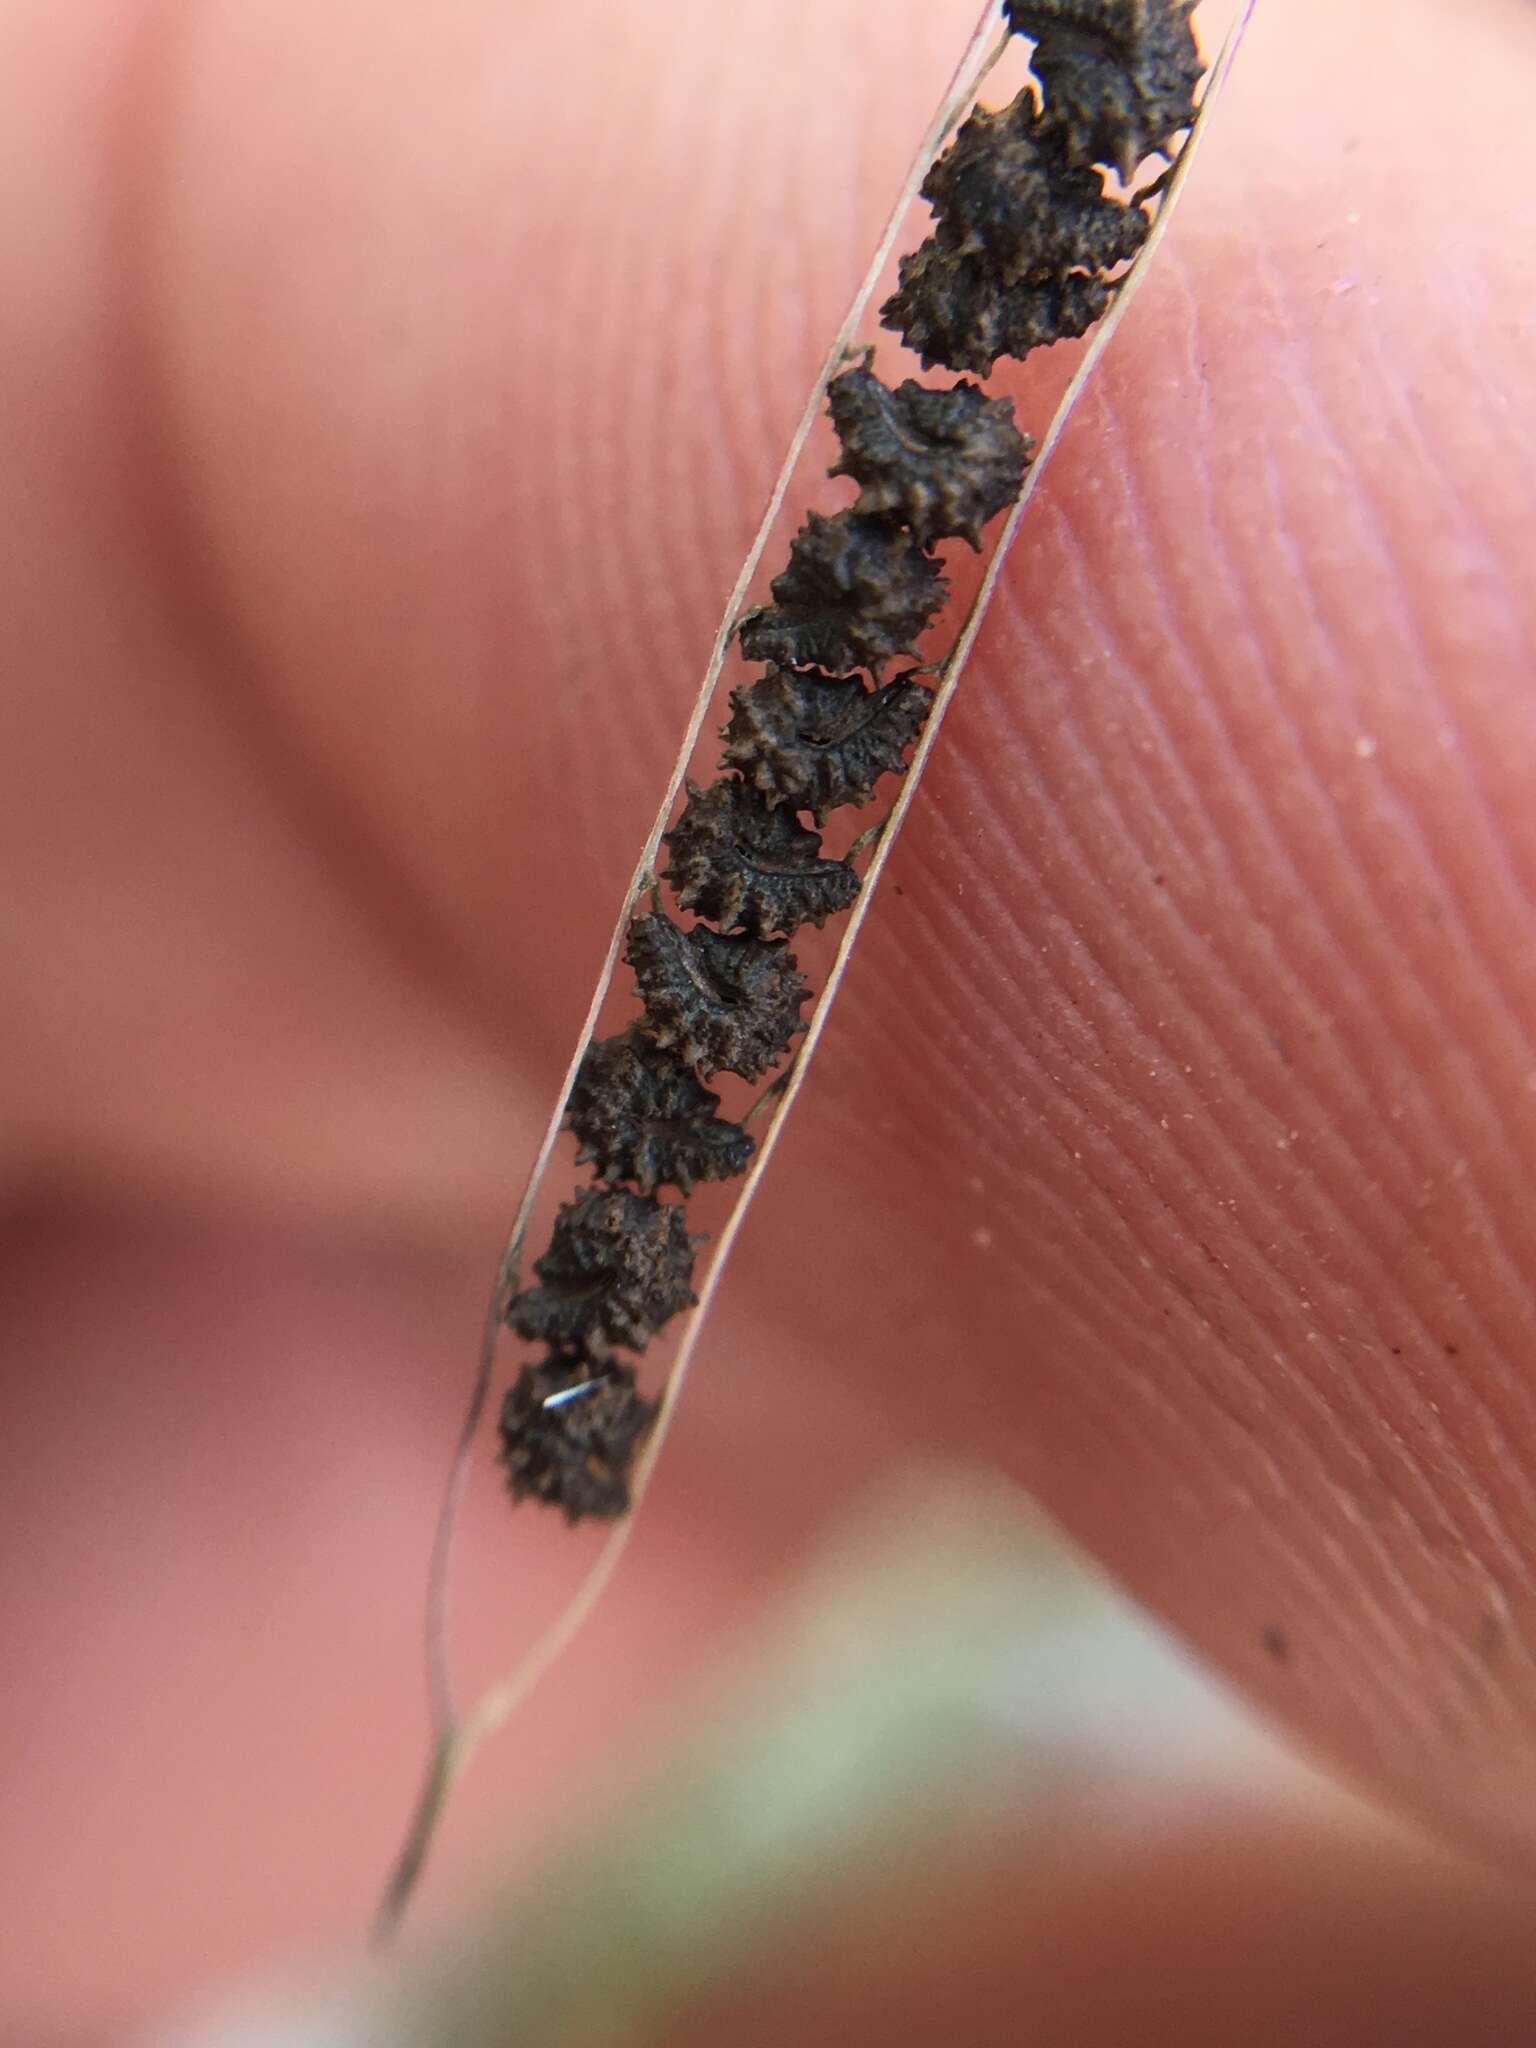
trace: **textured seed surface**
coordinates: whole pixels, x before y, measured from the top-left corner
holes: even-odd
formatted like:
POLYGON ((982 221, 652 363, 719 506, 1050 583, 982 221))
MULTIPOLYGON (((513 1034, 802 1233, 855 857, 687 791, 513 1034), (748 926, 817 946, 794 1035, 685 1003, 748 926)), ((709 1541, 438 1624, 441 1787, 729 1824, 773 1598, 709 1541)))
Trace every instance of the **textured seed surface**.
POLYGON ((929 174, 922 191, 935 212, 937 240, 952 255, 984 257, 1004 285, 1059 276, 1075 270, 1106 271, 1135 255, 1150 227, 1143 210, 1106 194, 1101 173, 1092 167, 1072 167, 1059 130, 1037 115, 1033 93, 1026 88, 1002 111, 979 111, 968 118, 929 174))
POLYGON ((1031 64, 1043 88, 1047 118, 1074 163, 1105 163, 1126 179, 1147 155, 1163 151, 1192 118, 1194 90, 1203 72, 1185 0, 1005 0, 1005 13, 1014 29, 1037 40, 1031 64))
POLYGON ((881 306, 881 323, 899 332, 927 368, 938 365, 986 377, 1002 355, 1021 359, 1035 348, 1084 334, 1109 307, 1112 288, 1098 277, 1075 271, 1062 278, 1011 286, 1001 285, 981 258, 949 256, 933 238, 898 263, 898 290, 881 306))
POLYGON ((592 1163, 602 1180, 631 1181, 646 1195, 662 1184, 673 1184, 687 1194, 698 1181, 725 1179, 745 1171, 754 1149, 751 1137, 736 1124, 718 1115, 719 1098, 702 1084, 674 1048, 661 1047, 634 1028, 589 1047, 578 1072, 567 1107, 567 1124, 579 1141, 578 1163, 592 1163))
POLYGON ((568 1346, 587 1345, 595 1338, 641 1349, 665 1322, 695 1301, 690 1286, 695 1249, 682 1208, 622 1189, 597 1188, 584 1192, 559 1209, 548 1251, 534 1264, 539 1285, 522 1290, 509 1305, 507 1320, 522 1336, 568 1346))
POLYGON ((552 1351, 542 1362, 525 1364, 504 1400, 499 1423, 501 1459, 513 1499, 533 1498, 561 1509, 572 1524, 588 1518, 614 1519, 630 1507, 630 1471, 653 1418, 654 1408, 636 1393, 633 1370, 620 1366, 595 1367, 578 1355, 552 1351))
POLYGON ((738 769, 769 802, 809 810, 820 824, 832 808, 869 801, 880 775, 905 771, 905 750, 921 731, 933 703, 933 690, 911 678, 899 677, 873 691, 858 679, 835 679, 813 672, 773 669, 760 682, 732 693, 732 717, 725 730, 725 762, 738 769))
POLYGON ((944 604, 948 584, 915 537, 895 524, 849 510, 827 517, 812 511, 791 545, 789 565, 771 584, 774 603, 749 614, 740 627, 741 646, 748 659, 794 666, 815 666, 838 673, 878 666, 895 655, 914 652, 918 638, 944 604))
POLYGON ((940 539, 959 536, 979 548, 982 527, 1020 494, 1030 445, 1014 424, 1012 404, 1006 399, 989 399, 980 387, 964 380, 947 389, 932 389, 910 378, 892 390, 865 366, 834 378, 828 389, 828 406, 843 452, 831 475, 848 475, 862 486, 855 511, 899 520, 925 547, 940 539))
POLYGON ((724 930, 743 929, 758 938, 791 933, 807 922, 820 927, 827 917, 846 911, 858 893, 859 876, 847 861, 821 859, 819 835, 800 824, 789 806, 770 807, 759 793, 736 777, 726 777, 703 789, 690 784, 685 812, 666 837, 671 858, 666 873, 681 907, 694 910, 724 930))
POLYGON ((631 922, 625 956, 634 970, 644 1005, 642 1028, 662 1047, 675 1047, 682 1058, 705 1076, 724 1069, 754 1080, 782 1058, 803 1026, 798 1012, 811 993, 782 940, 762 941, 744 936, 723 935, 701 925, 684 930, 663 913, 650 913, 631 922))
POLYGON ((1069 131, 1054 115, 1049 91, 1042 114, 1028 88, 1003 110, 974 112, 927 176, 923 189, 935 215, 934 234, 898 263, 898 290, 881 306, 881 322, 899 332, 927 366, 938 364, 987 376, 999 356, 1022 357, 1037 347, 1081 335, 1107 308, 1111 292, 1107 274, 1137 254, 1151 228, 1146 208, 1106 193, 1100 172, 1074 155, 1069 131))

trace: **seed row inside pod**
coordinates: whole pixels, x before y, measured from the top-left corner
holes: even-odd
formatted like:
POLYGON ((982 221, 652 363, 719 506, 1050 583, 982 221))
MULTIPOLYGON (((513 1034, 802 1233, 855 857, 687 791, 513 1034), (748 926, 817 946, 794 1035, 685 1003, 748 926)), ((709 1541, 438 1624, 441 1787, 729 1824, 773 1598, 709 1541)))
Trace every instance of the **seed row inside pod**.
POLYGON ((944 618, 950 592, 933 549, 953 539, 980 549, 984 527, 1019 496, 1032 449, 1007 400, 981 388, 998 360, 1083 334, 1109 307, 1122 269, 1147 239, 1158 180, 1134 190, 1134 174, 1189 127, 1201 69, 1186 0, 1005 0, 1008 29, 1033 41, 1032 80, 1005 108, 971 112, 922 184, 934 229, 898 266, 898 284, 879 317, 928 368, 961 373, 948 385, 881 381, 870 350, 830 381, 826 404, 841 450, 829 473, 858 485, 855 502, 830 514, 810 510, 764 603, 737 621, 740 653, 764 673, 732 693, 717 779, 691 784, 670 831, 660 884, 629 926, 623 955, 634 976, 638 1013, 617 1033, 587 1046, 565 1113, 592 1180, 559 1208, 549 1244, 505 1313, 512 1330, 544 1350, 523 1364, 500 1412, 501 1457, 512 1495, 557 1505, 571 1521, 625 1513, 633 1466, 654 1415, 629 1358, 691 1304, 697 1237, 688 1230, 684 1204, 696 1185, 745 1173, 754 1140, 706 1084, 723 1072, 754 1082, 786 1070, 812 991, 789 945, 798 929, 844 915, 861 887, 852 857, 826 857, 819 830, 836 810, 870 803, 882 776, 901 774, 934 699, 918 644, 944 618))

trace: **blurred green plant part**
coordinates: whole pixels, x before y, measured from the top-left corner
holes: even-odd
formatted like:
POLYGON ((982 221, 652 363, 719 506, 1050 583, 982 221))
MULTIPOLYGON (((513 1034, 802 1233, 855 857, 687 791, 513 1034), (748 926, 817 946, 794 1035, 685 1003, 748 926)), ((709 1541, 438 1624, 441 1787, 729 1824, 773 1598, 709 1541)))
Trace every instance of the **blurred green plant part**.
POLYGON ((601 1834, 518 1881, 427 1963, 382 1965, 329 2012, 194 2034, 184 2048, 479 2048, 662 2042, 694 2000, 810 1919, 857 1899, 904 1861, 943 1855, 943 1844, 988 1813, 1016 1831, 1044 1830, 1113 1763, 1117 1783, 1250 1778, 1276 1750, 1244 1713, 1008 1489, 985 1482, 928 1480, 872 1503, 777 1624, 770 1627, 756 1677, 695 1731, 601 1834))

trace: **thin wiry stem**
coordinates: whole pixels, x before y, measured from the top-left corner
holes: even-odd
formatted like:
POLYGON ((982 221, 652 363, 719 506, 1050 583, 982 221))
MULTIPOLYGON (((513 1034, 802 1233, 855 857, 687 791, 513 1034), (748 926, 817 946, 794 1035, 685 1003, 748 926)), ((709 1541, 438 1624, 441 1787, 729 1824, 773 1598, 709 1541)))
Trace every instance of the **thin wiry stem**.
POLYGON ((788 1082, 789 1070, 787 1069, 770 1081, 739 1119, 740 1128, 747 1129, 769 1108, 782 1093, 788 1082))
POLYGON ((434 1743, 403 1843, 375 1915, 370 1935, 375 1945, 384 1945, 392 1936, 417 1885, 457 1767, 464 1755, 457 1732, 452 1730, 434 1743))

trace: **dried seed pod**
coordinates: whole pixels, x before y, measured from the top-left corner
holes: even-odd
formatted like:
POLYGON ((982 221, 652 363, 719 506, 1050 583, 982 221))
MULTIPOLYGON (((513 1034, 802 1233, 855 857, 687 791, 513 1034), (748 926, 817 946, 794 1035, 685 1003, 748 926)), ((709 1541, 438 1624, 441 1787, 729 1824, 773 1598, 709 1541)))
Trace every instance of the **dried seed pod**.
POLYGON ((499 1423, 502 1462, 514 1502, 530 1497, 561 1509, 571 1524, 587 1518, 615 1519, 629 1510, 632 1465, 654 1418, 654 1406, 637 1395, 632 1369, 607 1363, 596 1365, 573 1353, 553 1351, 541 1362, 525 1364, 505 1397, 499 1423))
POLYGON ((641 1029, 663 1047, 676 1047, 680 1057, 706 1077, 724 1069, 755 1080, 783 1057, 802 1025, 798 1013, 810 992, 783 940, 762 941, 743 936, 725 936, 701 925, 685 930, 657 911, 632 920, 624 956, 634 970, 644 1005, 641 1029))
POLYGON ((905 675, 871 691, 860 679, 834 679, 821 674, 774 668, 758 683, 731 693, 732 718, 724 730, 726 764, 739 770, 770 804, 809 810, 820 825, 833 808, 868 801, 881 774, 905 772, 904 750, 922 730, 933 701, 933 690, 905 675))
POLYGON ((897 290, 880 308, 881 323, 900 333, 926 367, 938 365, 987 377, 999 356, 1022 358, 1035 348, 1085 333, 1108 309, 1115 287, 1097 276, 1072 271, 1061 278, 1002 285, 981 258, 952 256, 933 237, 899 261, 897 290))
POLYGON ((1195 0, 1005 0, 1005 13, 1013 29, 1036 40, 1031 65, 1042 87, 1048 124, 1059 133, 1071 162, 1107 164, 1126 180, 1146 156, 1166 151, 1174 136, 1192 123, 1194 91, 1203 71, 1189 18, 1195 0))
POLYGON ((740 1126, 717 1115, 720 1099, 703 1085, 674 1049, 660 1047, 633 1027, 621 1035, 589 1045, 567 1103, 567 1124, 579 1140, 578 1163, 593 1162, 601 1179, 633 1181, 643 1195, 668 1182, 687 1194, 698 1181, 727 1179, 745 1171, 754 1149, 753 1140, 740 1126))
POLYGON ((748 613, 739 624, 740 643, 748 659, 822 668, 838 673, 877 666, 889 657, 914 651, 917 638, 943 606, 948 587, 936 564, 913 535, 888 521, 845 510, 828 518, 813 511, 791 544, 789 565, 770 585, 775 602, 748 613))
POLYGON ((800 824, 789 806, 770 808, 754 790, 732 776, 701 789, 689 782, 687 804, 677 824, 665 835, 670 857, 666 873, 681 908, 692 909, 724 930, 743 929, 760 940, 774 933, 789 934, 808 921, 820 927, 827 917, 845 912, 859 891, 859 876, 847 861, 820 859, 820 836, 800 824))
POLYGON ((507 1321, 524 1337, 563 1346, 584 1346, 596 1339, 641 1349, 669 1318, 695 1302, 690 1286, 696 1242, 687 1232, 683 1209, 626 1190, 600 1187, 582 1193, 559 1209, 548 1250, 533 1266, 540 1284, 520 1291, 508 1306, 507 1321))
POLYGON ((937 217, 937 238, 948 255, 981 258, 1001 283, 1042 282, 1074 271, 1103 272, 1131 258, 1143 245, 1151 224, 1142 209, 1106 195, 1101 174, 1091 167, 1072 168, 1058 130, 1041 124, 1032 91, 1025 89, 1002 111, 977 110, 961 127, 951 145, 932 167, 922 189, 937 217))
POLYGON ((909 379, 893 390, 864 366, 843 372, 828 386, 828 407, 843 450, 831 475, 848 475, 862 486, 855 511, 900 519, 925 547, 940 539, 959 535, 979 549, 982 526, 1019 495, 1032 444, 1015 428, 1010 400, 988 398, 979 386, 965 381, 939 391, 909 379))

